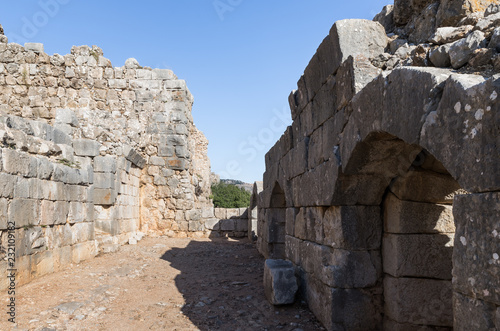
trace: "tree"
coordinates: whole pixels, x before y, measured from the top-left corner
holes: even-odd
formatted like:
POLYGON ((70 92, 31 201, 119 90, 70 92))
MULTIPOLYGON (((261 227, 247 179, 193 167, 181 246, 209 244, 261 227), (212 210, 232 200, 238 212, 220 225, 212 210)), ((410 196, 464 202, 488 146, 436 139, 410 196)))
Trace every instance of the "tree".
POLYGON ((212 197, 215 207, 222 208, 242 208, 249 207, 251 194, 247 191, 234 185, 226 184, 221 182, 221 183, 212 186, 212 197))

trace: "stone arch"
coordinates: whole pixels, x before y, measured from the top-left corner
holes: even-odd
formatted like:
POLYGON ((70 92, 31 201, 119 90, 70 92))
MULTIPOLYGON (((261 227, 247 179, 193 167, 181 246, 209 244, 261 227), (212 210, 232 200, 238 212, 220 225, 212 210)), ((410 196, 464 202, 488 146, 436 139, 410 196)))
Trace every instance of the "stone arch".
MULTIPOLYGON (((455 229, 451 205, 456 194, 465 193, 457 182, 434 156, 418 145, 411 145, 396 137, 385 132, 373 132, 355 146, 343 173, 339 176, 337 184, 344 188, 351 186, 357 188, 352 199, 355 203, 349 206, 336 206, 328 208, 323 219, 326 242, 337 243, 338 248, 351 251, 344 262, 353 269, 336 270, 338 276, 343 273, 346 279, 351 278, 350 282, 338 286, 359 288, 360 292, 368 295, 363 302, 368 303, 362 310, 372 313, 364 316, 369 320, 377 320, 378 316, 383 316, 383 328, 389 330, 404 330, 421 327, 440 327, 445 329, 453 327, 452 290, 452 255, 455 229), (369 212, 380 212, 378 220, 369 212), (361 204, 356 201, 370 202, 370 206, 361 204)), ((343 289, 347 294, 357 300, 360 293, 353 294, 353 290, 343 289)), ((334 249, 333 256, 338 254, 334 249)))
POLYGON ((262 191, 263 187, 263 182, 254 182, 252 192, 250 204, 248 211, 248 238, 253 241, 255 241, 259 235, 258 230, 258 205, 259 195, 262 191))
MULTIPOLYGON (((377 24, 369 21, 349 20, 337 22, 319 47, 298 83, 298 88, 289 97, 293 123, 266 155, 266 169, 260 202, 259 223, 266 224, 276 181, 286 193, 285 257, 294 264, 301 286, 300 291, 311 309, 328 330, 363 330, 382 329, 385 315, 384 289, 396 290, 398 285, 384 286, 384 273, 391 274, 395 278, 409 278, 403 267, 384 265, 382 242, 386 242, 386 262, 392 256, 404 258, 406 245, 394 240, 396 248, 394 254, 388 254, 392 235, 403 236, 413 234, 403 232, 413 224, 392 224, 396 218, 392 211, 419 209, 418 216, 430 215, 439 220, 439 215, 450 212, 449 200, 439 201, 459 187, 470 193, 454 195, 453 214, 456 227, 453 251, 453 323, 456 330, 499 328, 497 315, 500 310, 500 261, 498 248, 500 209, 500 167, 499 152, 500 104, 497 99, 500 92, 500 76, 486 77, 454 73, 448 69, 424 67, 400 67, 382 73, 367 60, 384 49, 366 40, 377 24), (432 200, 423 202, 405 194, 404 187, 415 186, 423 193, 434 193, 432 200), (429 189, 423 189, 422 177, 430 177, 429 189), (430 204, 429 211, 421 213, 423 204, 430 204), (384 236, 384 217, 389 231, 384 236), (359 29, 360 24, 365 24, 367 29, 359 29)), ((412 317, 391 316, 386 328, 408 330, 407 326, 443 324, 412 317)), ((439 246, 447 248, 450 236, 433 232, 425 235, 438 235, 439 246)), ((261 251, 269 248, 258 246, 261 251)))
POLYGON ((278 181, 275 181, 271 194, 268 198, 268 204, 269 208, 264 209, 263 214, 259 216, 258 233, 263 235, 258 237, 258 246, 261 253, 267 258, 280 259, 285 258, 285 235, 286 213, 286 198, 285 193, 278 181))

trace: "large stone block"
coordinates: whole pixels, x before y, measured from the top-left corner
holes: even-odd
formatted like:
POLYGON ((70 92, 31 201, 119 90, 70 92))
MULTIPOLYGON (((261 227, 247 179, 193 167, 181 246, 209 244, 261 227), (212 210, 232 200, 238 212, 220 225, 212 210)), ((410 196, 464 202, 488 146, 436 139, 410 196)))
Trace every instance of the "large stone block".
POLYGON ((476 75, 452 75, 446 82, 436 112, 429 116, 421 132, 420 145, 436 157, 459 183, 462 188, 470 192, 477 192, 496 191, 500 190, 500 169, 499 154, 496 149, 497 115, 500 111, 500 104, 497 99, 500 89, 500 78, 494 77, 487 80, 476 75))
POLYGON ((430 279, 406 278, 394 278, 387 275, 384 279, 384 288, 385 314, 391 319, 400 323, 407 323, 419 325, 444 326, 450 327, 453 326, 452 292, 451 285, 451 281, 447 281, 430 279))
POLYGON ((388 41, 384 28, 380 23, 366 20, 356 19, 351 19, 347 20, 340 20, 335 23, 330 31, 330 38, 333 45, 333 52, 331 52, 333 74, 341 64, 350 56, 356 57, 360 54, 366 58, 372 58, 379 54, 383 53, 388 41))
POLYGON ((110 172, 105 172, 107 173, 95 173, 94 176, 94 187, 97 189, 111 189, 115 188, 115 179, 116 181, 115 174, 114 174, 110 172))
POLYGON ((396 277, 406 276, 409 277, 423 277, 447 280, 451 280, 453 246, 454 234, 439 234, 405 235, 385 234, 383 241, 383 254, 384 272, 396 277))
POLYGON ((424 234, 441 233, 455 233, 455 226, 453 217, 452 206, 448 205, 413 202, 400 200, 394 195, 389 193, 384 203, 384 231, 391 233, 424 234))
POLYGON ((274 305, 281 305, 292 304, 295 300, 295 295, 298 289, 297 280, 295 276, 295 271, 292 263, 284 260, 271 260, 269 259, 265 261, 264 274, 264 290, 268 301, 274 305))
POLYGON ((3 169, 7 172, 11 174, 18 174, 22 175, 26 177, 37 177, 38 163, 37 159, 28 155, 28 154, 13 149, 4 148, 2 151, 2 155, 3 169))
POLYGON ((94 157, 99 155, 99 151, 100 145, 98 141, 87 139, 77 139, 73 141, 73 147, 76 155, 79 156, 85 156, 94 157))
POLYGON ((382 297, 378 288, 370 289, 336 289, 327 286, 310 275, 306 273, 303 278, 303 285, 305 288, 305 294, 308 305, 311 310, 324 326, 328 330, 380 330, 382 326, 382 320, 380 312, 382 311, 382 297))
POLYGON ((115 203, 116 197, 116 191, 113 189, 94 189, 94 204, 99 205, 112 205, 115 203))
POLYGON ((410 171, 404 176, 398 177, 392 184, 390 189, 399 199, 404 200, 420 202, 439 203, 446 203, 451 204, 455 195, 458 194, 464 193, 460 186, 451 176, 428 171, 410 171))
POLYGON ((339 110, 346 106, 355 95, 382 72, 382 70, 373 66, 368 58, 363 55, 359 55, 355 57, 349 56, 340 66, 337 73, 337 82, 335 92, 337 100, 336 109, 339 110))
POLYGON ((9 221, 15 223, 15 227, 18 228, 27 227, 39 224, 39 203, 37 200, 27 199, 13 199, 9 207, 9 221))
POLYGON ((11 175, 2 173, 0 173, 0 196, 6 198, 13 198, 14 194, 14 190, 17 183, 18 177, 16 176, 11 175))
POLYGON ((6 199, 0 199, 0 230, 5 230, 7 229, 8 217, 8 200, 6 199))
POLYGON ((73 127, 77 127, 78 125, 78 119, 73 111, 69 109, 56 109, 56 115, 55 120, 56 118, 56 123, 67 124, 71 125, 73 127))
POLYGON ((116 173, 117 166, 117 162, 115 157, 108 155, 104 156, 98 156, 94 158, 94 171, 97 172, 103 172, 116 173))
POLYGON ((500 305, 500 193, 491 193, 456 196, 453 210, 456 226, 455 245, 453 255, 453 269, 454 285, 456 290, 468 296, 480 299, 500 305))
POLYGON ((336 248, 355 250, 376 250, 380 249, 382 234, 382 221, 380 215, 380 207, 376 206, 342 206, 340 207, 332 206, 325 211, 322 224, 324 231, 324 235, 323 244, 336 248))

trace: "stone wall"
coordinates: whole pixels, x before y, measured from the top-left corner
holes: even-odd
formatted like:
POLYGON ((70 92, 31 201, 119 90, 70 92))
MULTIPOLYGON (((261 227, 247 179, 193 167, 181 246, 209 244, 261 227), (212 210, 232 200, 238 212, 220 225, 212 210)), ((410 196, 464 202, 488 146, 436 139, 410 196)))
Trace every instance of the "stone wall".
POLYGON ((258 249, 267 258, 291 260, 300 283, 299 294, 328 330, 406 330, 427 329, 484 330, 500 328, 500 304, 499 295, 500 264, 498 249, 500 189, 498 138, 500 123, 498 96, 500 85, 496 36, 499 32, 498 4, 480 6, 480 12, 465 13, 446 9, 463 5, 466 1, 429 2, 412 11, 407 25, 394 19, 409 8, 396 1, 394 8, 388 6, 374 21, 346 20, 336 22, 316 52, 289 98, 293 123, 267 154, 263 190, 259 196, 258 249), (431 55, 444 44, 436 41, 445 34, 449 37, 444 55, 456 60, 435 67, 431 55), (417 35, 424 36, 424 27, 433 29, 423 44, 412 45, 417 35), (439 30, 443 22, 458 22, 459 26, 439 30), (436 15, 431 9, 441 13, 439 25, 435 23, 436 15), (425 18, 428 24, 418 21, 425 18))
POLYGON ((204 210, 214 209, 210 199, 210 164, 207 154, 208 141, 195 126, 191 114, 193 98, 184 81, 178 79, 171 70, 142 67, 135 59, 128 59, 123 67, 113 67, 99 47, 75 46, 68 55, 46 55, 42 44, 30 43, 23 46, 11 42, 2 34, 0 38, 0 139, 1 156, 0 229, 2 264, 9 249, 9 235, 15 242, 19 285, 33 278, 59 269, 64 265, 95 256, 99 251, 110 252, 127 242, 133 244, 145 234, 153 235, 185 236, 198 229, 189 228, 200 221, 204 210), (15 225, 9 234, 9 224, 15 225))

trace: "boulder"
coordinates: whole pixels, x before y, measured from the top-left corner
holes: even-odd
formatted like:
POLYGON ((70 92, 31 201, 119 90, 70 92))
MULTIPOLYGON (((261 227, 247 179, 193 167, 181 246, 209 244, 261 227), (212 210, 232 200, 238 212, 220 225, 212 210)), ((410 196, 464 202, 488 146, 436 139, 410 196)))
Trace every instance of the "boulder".
POLYGON ((455 42, 450 46, 450 50, 449 52, 450 56, 451 64, 454 69, 458 69, 464 65, 469 61, 472 56, 473 52, 477 49, 482 48, 485 43, 485 36, 483 32, 479 31, 475 31, 467 37, 459 40, 455 42))
POLYGON ((445 44, 436 48, 430 52, 429 57, 430 60, 434 66, 439 67, 447 67, 451 66, 451 62, 449 52, 451 44, 445 44))
POLYGON ((440 45, 453 42, 463 38, 473 29, 473 25, 466 25, 458 27, 439 27, 429 40, 432 43, 440 45))

